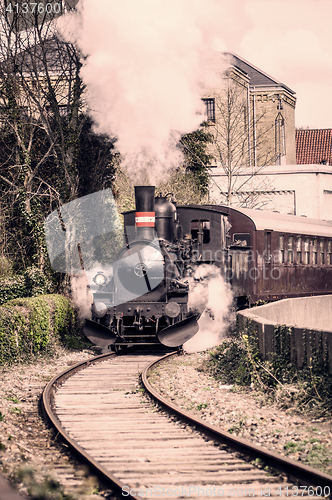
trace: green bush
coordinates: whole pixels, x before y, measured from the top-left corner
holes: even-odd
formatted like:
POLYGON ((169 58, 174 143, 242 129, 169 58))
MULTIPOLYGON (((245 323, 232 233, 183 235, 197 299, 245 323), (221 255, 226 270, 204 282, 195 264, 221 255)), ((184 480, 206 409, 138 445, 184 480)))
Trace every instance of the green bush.
POLYGON ((60 340, 65 341, 72 336, 76 337, 76 319, 73 307, 69 299, 59 295, 44 295, 39 297, 21 298, 15 299, 8 302, 0 307, 0 363, 9 362, 21 358, 26 358, 34 354, 45 351, 60 340))
POLYGON ((34 267, 31 267, 26 269, 23 273, 18 274, 13 277, 4 276, 0 278, 0 305, 1 305, 15 298, 30 297, 36 296, 50 292, 52 288, 52 283, 49 277, 45 273, 34 267))

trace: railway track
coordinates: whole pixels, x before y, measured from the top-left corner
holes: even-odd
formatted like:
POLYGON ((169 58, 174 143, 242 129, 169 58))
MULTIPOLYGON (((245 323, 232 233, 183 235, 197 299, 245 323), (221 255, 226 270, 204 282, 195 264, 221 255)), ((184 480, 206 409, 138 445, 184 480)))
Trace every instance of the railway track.
POLYGON ((147 376, 149 370, 164 359, 161 353, 142 351, 99 356, 72 368, 52 380, 45 389, 43 396, 43 405, 48 416, 67 442, 81 455, 118 496, 129 498, 153 497, 160 498, 187 497, 194 498, 208 496, 245 498, 249 496, 276 498, 294 496, 328 496, 332 490, 332 477, 263 449, 211 426, 178 409, 158 395, 149 382, 147 376), (139 379, 142 371, 142 384, 159 405, 154 405, 151 399, 143 396, 139 379), (251 463, 259 458, 264 465, 259 468, 251 463), (170 418, 169 412, 176 416, 170 418))

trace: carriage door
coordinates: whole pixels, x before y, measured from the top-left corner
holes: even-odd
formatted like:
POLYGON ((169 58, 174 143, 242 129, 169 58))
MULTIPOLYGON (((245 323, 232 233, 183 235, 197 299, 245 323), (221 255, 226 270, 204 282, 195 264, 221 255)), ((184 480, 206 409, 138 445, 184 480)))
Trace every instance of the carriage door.
POLYGON ((273 286, 273 278, 272 280, 273 272, 273 257, 271 251, 271 237, 272 231, 265 231, 264 235, 265 241, 264 247, 263 270, 263 283, 264 291, 268 291, 272 290, 273 286))

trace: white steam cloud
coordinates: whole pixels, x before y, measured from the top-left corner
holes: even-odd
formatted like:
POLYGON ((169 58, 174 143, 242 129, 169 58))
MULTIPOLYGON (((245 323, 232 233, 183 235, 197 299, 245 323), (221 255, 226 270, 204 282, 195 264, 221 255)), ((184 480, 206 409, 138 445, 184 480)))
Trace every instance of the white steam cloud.
POLYGON ((78 13, 65 15, 59 19, 59 27, 64 36, 76 41, 86 58, 81 74, 87 87, 87 97, 90 113, 96 124, 97 131, 118 137, 117 146, 130 173, 135 174, 141 169, 148 171, 151 183, 164 178, 166 169, 179 164, 179 153, 175 146, 181 134, 196 130, 203 120, 202 91, 205 87, 217 86, 218 77, 224 66, 221 53, 214 50, 223 46, 220 36, 220 21, 223 17, 222 4, 219 0, 120 0, 81 0, 78 5, 78 13))
POLYGON ((204 310, 199 320, 199 330, 197 334, 183 345, 184 351, 191 353, 201 351, 220 344, 221 340, 225 337, 227 329, 230 323, 230 310, 233 300, 233 296, 230 287, 224 280, 221 275, 220 271, 216 266, 208 265, 202 265, 197 270, 194 277, 195 280, 200 280, 199 282, 195 281, 191 283, 188 306, 193 309, 204 310))
POLYGON ((79 311, 79 320, 82 324, 85 319, 91 319, 91 306, 93 301, 93 297, 89 287, 88 279, 85 273, 77 273, 72 276, 71 283, 71 290, 72 298, 79 311))

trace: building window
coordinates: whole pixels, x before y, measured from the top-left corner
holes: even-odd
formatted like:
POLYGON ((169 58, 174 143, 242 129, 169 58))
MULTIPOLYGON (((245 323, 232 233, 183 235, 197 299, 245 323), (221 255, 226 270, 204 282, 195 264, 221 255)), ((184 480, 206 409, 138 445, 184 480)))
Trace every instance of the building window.
POLYGON ((281 113, 279 112, 275 120, 275 148, 276 164, 281 166, 283 157, 285 157, 286 153, 285 130, 285 122, 283 117, 281 113))
POLYGON ((310 262, 310 240, 309 238, 305 238, 304 247, 304 258, 305 256, 304 262, 305 264, 309 264, 310 262))
POLYGON ((331 253, 332 247, 331 240, 328 240, 327 243, 327 265, 331 265, 332 261, 331 263, 331 253))
POLYGON ((297 236, 296 247, 296 253, 297 263, 300 264, 302 263, 302 240, 301 236, 297 236))
POLYGON ((284 263, 284 235, 280 235, 279 238, 279 263, 284 263))
POLYGON ((205 104, 206 108, 206 113, 207 121, 214 122, 215 122, 215 99, 213 98, 210 98, 206 99, 202 99, 205 104))

